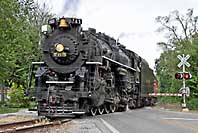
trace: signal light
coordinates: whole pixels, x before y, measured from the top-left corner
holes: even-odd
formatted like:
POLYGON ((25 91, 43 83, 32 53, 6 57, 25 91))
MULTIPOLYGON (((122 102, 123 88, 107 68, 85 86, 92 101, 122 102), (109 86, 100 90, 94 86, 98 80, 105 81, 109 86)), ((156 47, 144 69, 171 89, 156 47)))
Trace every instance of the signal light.
POLYGON ((183 77, 184 79, 188 79, 192 78, 192 75, 190 73, 186 72, 184 74, 183 72, 183 77))
POLYGON ((183 79, 183 73, 179 72, 178 71, 175 75, 175 78, 178 79, 183 79))
POLYGON ((55 25, 56 23, 56 18, 51 18, 53 19, 49 19, 48 22, 49 25, 55 25))
POLYGON ((56 26, 56 18, 53 18, 48 20, 48 24, 53 28, 57 27, 56 26))
POLYGON ((192 78, 192 75, 188 72, 178 72, 175 74, 175 78, 178 79, 188 79, 192 78))

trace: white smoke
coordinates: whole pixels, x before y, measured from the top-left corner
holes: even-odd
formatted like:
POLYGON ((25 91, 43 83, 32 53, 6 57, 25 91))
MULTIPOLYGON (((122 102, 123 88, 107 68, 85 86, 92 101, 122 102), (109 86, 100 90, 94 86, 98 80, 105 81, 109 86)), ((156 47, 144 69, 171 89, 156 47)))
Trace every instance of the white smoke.
POLYGON ((80 4, 80 0, 64 0, 64 4, 61 11, 56 15, 60 16, 77 16, 77 12, 80 4))
POLYGON ((78 9, 80 6, 80 0, 52 0, 54 1, 50 0, 35 0, 35 2, 38 2, 40 6, 43 6, 44 4, 47 5, 47 6, 53 14, 54 13, 57 17, 68 16, 66 17, 71 16, 76 16, 77 14, 78 9))

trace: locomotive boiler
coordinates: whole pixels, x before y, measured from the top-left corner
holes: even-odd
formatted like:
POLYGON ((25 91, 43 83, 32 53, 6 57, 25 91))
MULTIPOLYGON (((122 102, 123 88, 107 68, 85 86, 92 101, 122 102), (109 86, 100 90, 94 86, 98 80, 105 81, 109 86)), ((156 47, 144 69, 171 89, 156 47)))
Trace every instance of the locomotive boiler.
POLYGON ((81 25, 83 20, 75 18, 65 18, 63 17, 59 19, 54 18, 49 20, 47 25, 43 26, 42 30, 44 37, 41 43, 41 47, 43 58, 43 62, 33 62, 30 70, 28 88, 32 85, 31 84, 34 67, 37 64, 37 69, 34 73, 36 97, 38 114, 42 116, 55 117, 63 117, 71 114, 76 115, 81 115, 87 113, 93 115, 113 112, 118 111, 124 111, 128 108, 132 109, 148 105, 153 105, 156 99, 155 97, 151 97, 147 94, 154 91, 153 85, 156 83, 155 77, 147 62, 142 58, 132 51, 125 48, 125 46, 117 42, 112 38, 91 28, 83 31, 81 25))

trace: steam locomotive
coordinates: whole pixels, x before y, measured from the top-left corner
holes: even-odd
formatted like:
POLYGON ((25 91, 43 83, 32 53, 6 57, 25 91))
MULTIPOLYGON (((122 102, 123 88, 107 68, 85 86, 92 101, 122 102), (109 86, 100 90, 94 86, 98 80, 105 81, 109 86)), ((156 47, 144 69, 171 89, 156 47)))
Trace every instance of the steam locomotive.
POLYGON ((73 114, 74 115, 90 114, 94 116, 98 114, 109 113, 117 111, 124 111, 128 108, 131 109, 141 107, 147 105, 152 105, 156 102, 156 98, 147 94, 155 91, 156 78, 155 77, 151 68, 150 70, 148 63, 142 58, 132 51, 125 48, 125 46, 121 44, 111 37, 99 32, 92 28, 85 30, 81 29, 82 20, 75 18, 67 18, 63 17, 59 19, 53 18, 48 21, 48 25, 42 26, 42 31, 44 37, 41 43, 41 48, 44 62, 33 62, 30 70, 28 88, 31 86, 32 78, 34 74, 35 80, 36 101, 38 102, 38 114, 42 116, 55 117, 62 117, 73 114), (37 69, 34 73, 33 71, 37 64, 37 69))

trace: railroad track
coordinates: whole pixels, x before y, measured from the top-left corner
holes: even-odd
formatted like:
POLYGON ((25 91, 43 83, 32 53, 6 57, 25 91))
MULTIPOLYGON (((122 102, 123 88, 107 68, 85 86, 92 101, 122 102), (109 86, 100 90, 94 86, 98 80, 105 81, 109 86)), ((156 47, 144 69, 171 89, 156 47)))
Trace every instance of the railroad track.
POLYGON ((71 119, 66 119, 51 121, 49 121, 43 118, 39 119, 27 120, 26 121, 14 122, 5 124, 1 124, 0 127, 0 133, 11 133, 15 132, 19 133, 20 132, 24 132, 33 130, 41 128, 51 127, 56 125, 60 125, 67 122, 71 121, 71 119))

